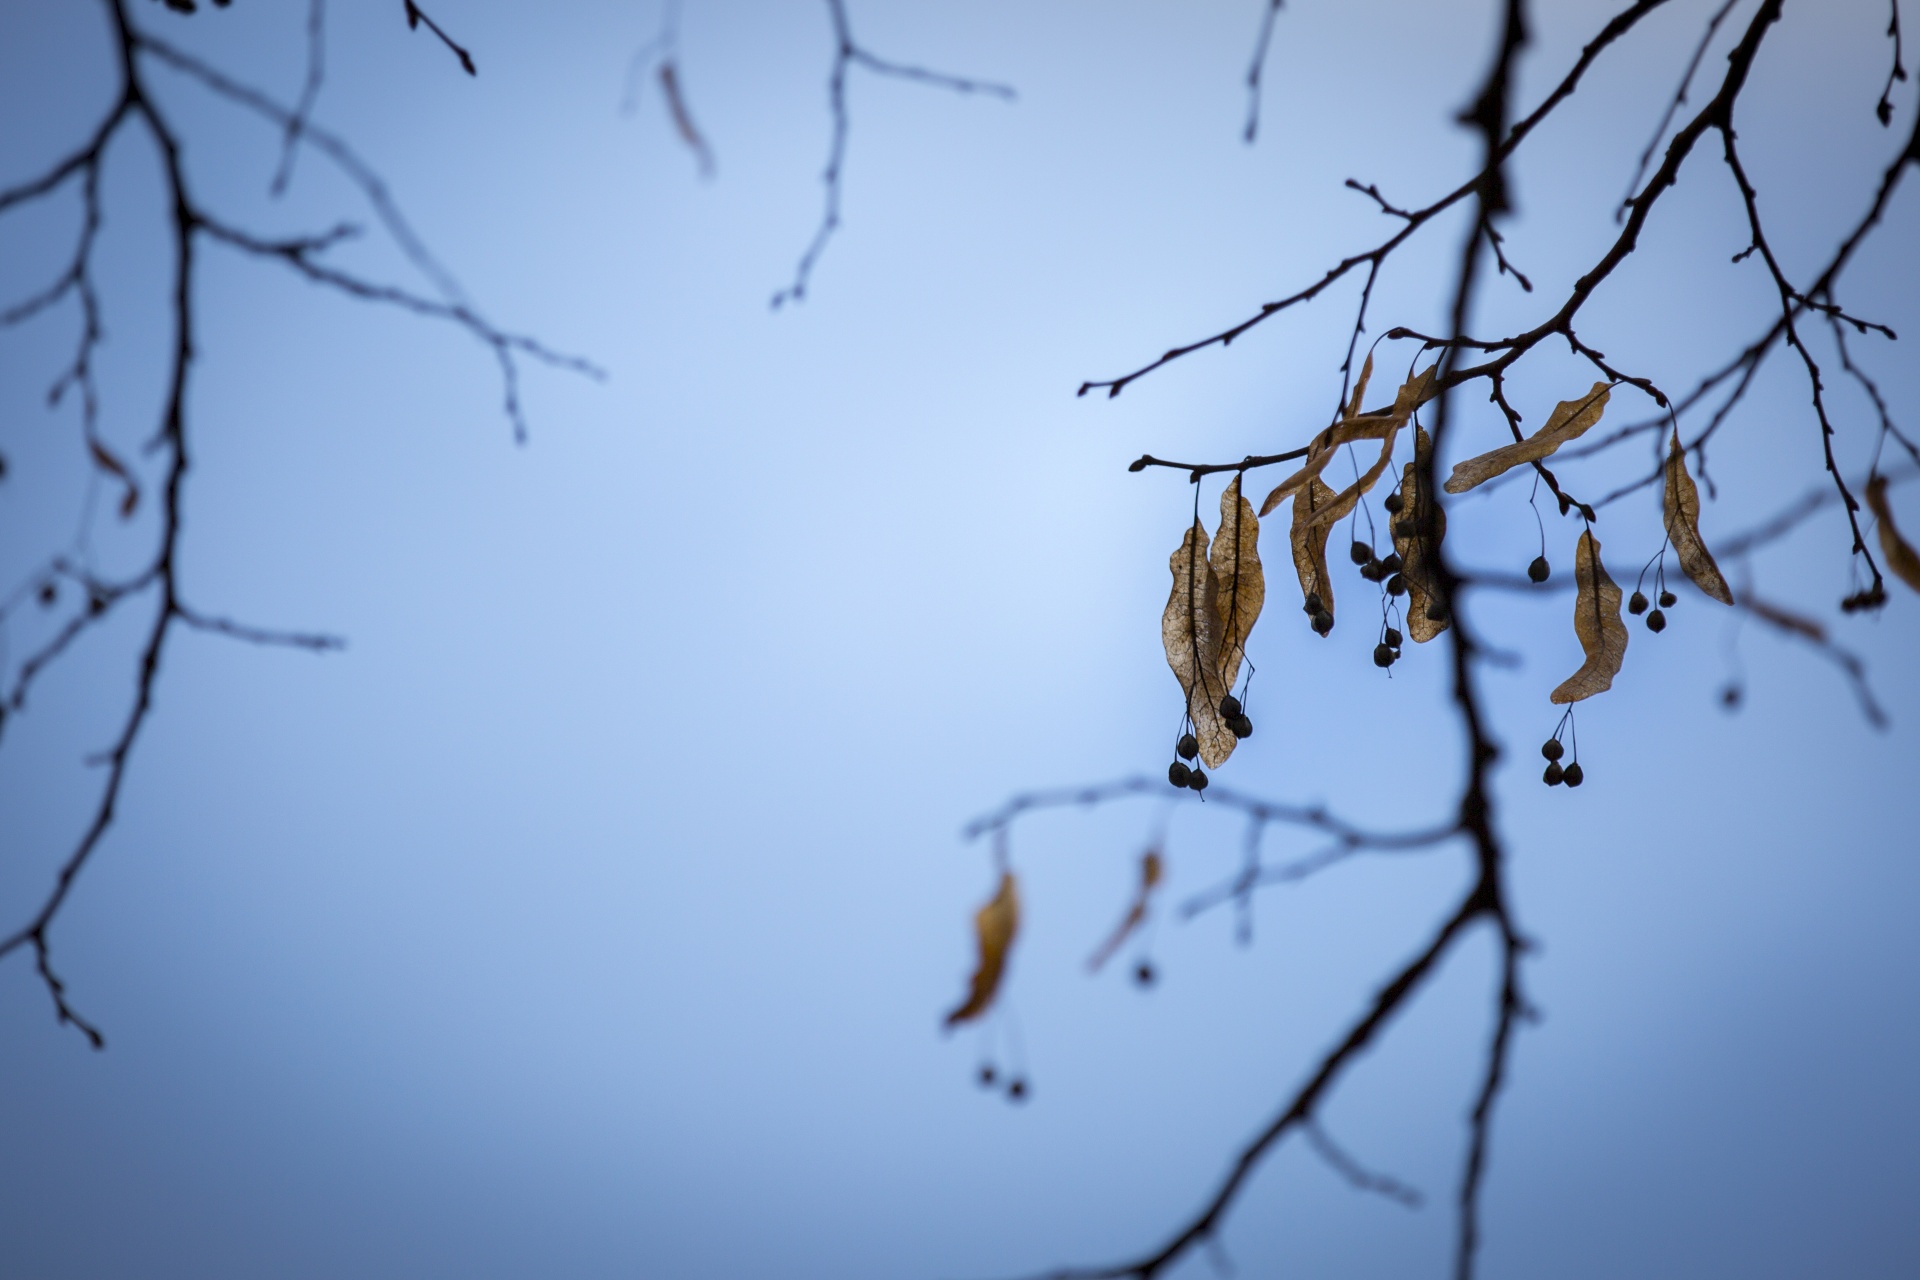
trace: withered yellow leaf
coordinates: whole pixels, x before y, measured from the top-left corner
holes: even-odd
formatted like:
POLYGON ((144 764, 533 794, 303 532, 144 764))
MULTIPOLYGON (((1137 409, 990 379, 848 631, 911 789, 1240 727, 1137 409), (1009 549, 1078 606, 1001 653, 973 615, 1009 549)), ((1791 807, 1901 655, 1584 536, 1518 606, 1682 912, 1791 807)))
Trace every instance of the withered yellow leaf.
POLYGON ((1732 593, 1699 533, 1700 503, 1696 487, 1686 468, 1684 452, 1676 430, 1671 437, 1669 456, 1666 461, 1663 509, 1666 528, 1681 566, 1691 580, 1707 595, 1727 605, 1734 604, 1732 593))
POLYGON ((1208 768, 1216 768, 1230 756, 1237 740, 1218 712, 1219 703, 1229 690, 1221 675, 1221 627, 1217 580, 1208 556, 1208 536, 1197 518, 1168 562, 1174 582, 1162 619, 1163 644, 1169 664, 1181 686, 1203 761, 1208 768))
POLYGON ((1333 499, 1334 491, 1317 477, 1312 477, 1308 486, 1295 496, 1290 537, 1292 554, 1304 599, 1316 593, 1330 616, 1334 609, 1334 596, 1325 553, 1332 526, 1313 521, 1314 513, 1333 499))
POLYGON ((1436 371, 1437 364, 1410 379, 1397 394, 1395 404, 1378 437, 1382 440, 1380 451, 1374 463, 1351 485, 1342 490, 1328 503, 1314 513, 1314 523, 1330 525, 1343 518, 1354 509, 1360 498, 1374 486, 1390 464, 1398 433, 1411 418, 1415 408, 1427 398, 1436 371))
POLYGON ((979 953, 978 964, 970 979, 969 991, 964 1001, 946 1016, 945 1025, 949 1027, 979 1017, 990 1007, 1004 973, 1008 953, 1018 928, 1019 905, 1016 881, 1011 871, 1003 871, 995 895, 975 913, 974 923, 979 953))
POLYGON ((1140 884, 1129 907, 1116 929, 1088 961, 1089 971, 1097 972, 1123 944, 1128 936, 1146 919, 1150 896, 1163 877, 1163 861, 1157 849, 1151 849, 1142 855, 1140 884))
POLYGON ((1209 555, 1216 582, 1216 597, 1220 620, 1219 643, 1221 684, 1229 691, 1235 685, 1244 656, 1246 640, 1263 607, 1265 592, 1264 572, 1258 554, 1258 520, 1251 505, 1242 494, 1241 477, 1237 475, 1222 494, 1220 523, 1209 555))
POLYGON ((1348 408, 1345 417, 1350 419, 1360 416, 1362 402, 1373 371, 1373 355, 1370 350, 1365 360, 1362 369, 1354 386, 1348 408))
POLYGON ((1916 592, 1920 592, 1920 554, 1903 538, 1894 521, 1890 506, 1886 500, 1887 479, 1882 475, 1873 475, 1866 486, 1866 500, 1877 521, 1879 542, 1890 569, 1916 592))
POLYGON ((1560 402, 1542 428, 1527 439, 1496 449, 1458 463, 1443 487, 1449 493, 1463 493, 1501 474, 1515 466, 1544 459, 1562 446, 1583 434, 1599 421, 1610 396, 1609 384, 1597 381, 1586 395, 1578 399, 1560 402))
MULTIPOLYGON (((1351 413, 1341 421, 1324 430, 1309 443, 1306 463, 1269 493, 1260 510, 1262 516, 1269 514, 1283 501, 1321 474, 1339 446, 1367 439, 1387 440, 1382 457, 1390 457, 1393 439, 1419 406, 1432 398, 1437 364, 1409 379, 1397 393, 1394 407, 1365 414, 1351 413)), ((1346 509, 1376 480, 1386 464, 1382 461, 1372 470, 1373 479, 1358 487, 1346 509)), ((1363 374, 1361 390, 1371 369, 1371 356, 1363 374)))
MULTIPOLYGON (((1407 587, 1406 625, 1408 634, 1415 642, 1426 643, 1447 629, 1449 618, 1444 614, 1438 621, 1428 616, 1428 606, 1439 595, 1434 567, 1446 528, 1446 512, 1438 503, 1423 497, 1418 488, 1416 463, 1404 465, 1400 490, 1402 512, 1395 522, 1396 529, 1404 523, 1413 525, 1414 532, 1393 534, 1394 546, 1402 561, 1401 575, 1407 587), (1432 520, 1432 540, 1423 539, 1418 531, 1429 512, 1432 520)), ((1416 460, 1423 458, 1431 451, 1431 441, 1424 429, 1416 429, 1416 460)))
POLYGON ((1620 616, 1622 592, 1607 574, 1600 558, 1600 545, 1589 532, 1583 532, 1576 547, 1575 570, 1577 589, 1574 628, 1587 658, 1577 672, 1552 691, 1550 699, 1553 704, 1573 703, 1607 690, 1622 666, 1630 635, 1620 616))

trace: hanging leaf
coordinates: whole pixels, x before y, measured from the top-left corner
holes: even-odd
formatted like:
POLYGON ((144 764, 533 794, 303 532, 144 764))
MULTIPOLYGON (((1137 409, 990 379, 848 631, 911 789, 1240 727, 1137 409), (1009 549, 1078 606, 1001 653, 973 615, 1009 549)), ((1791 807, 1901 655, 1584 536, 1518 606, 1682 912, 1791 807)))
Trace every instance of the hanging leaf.
MULTIPOLYGON (((1409 379, 1397 393, 1394 407, 1365 414, 1349 413, 1348 417, 1326 429, 1309 444, 1306 464, 1269 493, 1260 510, 1263 517, 1322 472, 1340 446, 1369 438, 1389 441, 1382 455, 1390 458, 1393 438, 1410 418, 1414 410, 1433 397, 1437 364, 1409 379)), ((1370 486, 1385 466, 1384 462, 1376 465, 1369 480, 1353 494, 1353 501, 1370 486)), ((1355 405, 1371 365, 1370 357, 1360 387, 1356 388, 1355 405)))
POLYGON ((1208 558, 1208 537, 1197 518, 1168 562, 1174 582, 1162 619, 1163 644, 1169 663, 1185 695, 1187 712, 1200 747, 1201 759, 1208 768, 1216 768, 1230 756, 1237 740, 1218 712, 1219 703, 1229 690, 1221 676, 1221 627, 1217 579, 1208 558))
POLYGON ((1576 548, 1575 567, 1577 589, 1575 631, 1587 657, 1579 670, 1552 692, 1550 699, 1555 705, 1576 702, 1608 690, 1622 666, 1629 636, 1621 617, 1622 592, 1607 574, 1600 559, 1600 545, 1588 531, 1582 533, 1576 548))
POLYGON ((1241 477, 1237 475, 1221 496, 1221 520, 1210 551, 1210 562, 1216 581, 1216 597, 1220 620, 1220 670, 1222 686, 1229 691, 1235 686, 1245 654, 1245 643, 1263 607, 1265 592, 1264 572, 1257 552, 1258 520, 1249 502, 1242 496, 1241 477))
POLYGON ((1587 395, 1578 399, 1560 402, 1541 429, 1526 439, 1471 458, 1457 464, 1443 487, 1450 494, 1464 493, 1518 465, 1539 461, 1554 453, 1558 448, 1583 434, 1599 421, 1610 396, 1609 384, 1597 381, 1587 395))
POLYGON ((1353 484, 1342 490, 1313 515, 1314 523, 1330 525, 1343 518, 1354 509, 1360 498, 1374 486, 1390 464, 1398 432, 1410 419, 1415 409, 1429 397, 1428 391, 1438 365, 1411 379, 1400 389, 1386 425, 1380 436, 1382 443, 1380 452, 1374 463, 1353 484))
POLYGON ((1313 522, 1314 513, 1334 498, 1333 489, 1315 476, 1307 488, 1295 497, 1290 538, 1293 557, 1303 596, 1318 595, 1325 610, 1331 615, 1334 608, 1334 595, 1325 552, 1332 526, 1313 522))
POLYGON ((1345 416, 1348 420, 1360 416, 1360 408, 1373 371, 1373 355, 1370 350, 1365 360, 1359 376, 1353 388, 1351 398, 1345 416))
POLYGON ((1141 925, 1147 916, 1150 896, 1163 877, 1163 861, 1157 849, 1150 849, 1142 856, 1140 885, 1127 911, 1113 933, 1089 959, 1089 971, 1096 972, 1116 953, 1133 931, 1141 925))
POLYGON ((140 496, 138 485, 129 469, 97 440, 89 438, 87 442, 90 454, 95 464, 121 482, 124 489, 118 509, 122 519, 130 518, 136 510, 140 496))
POLYGON ((1676 429, 1671 438, 1670 451, 1666 461, 1663 506, 1665 525, 1682 568, 1693 582, 1708 596, 1728 605, 1733 605, 1733 596, 1713 557, 1701 538, 1698 527, 1700 503, 1696 487, 1686 468, 1685 457, 1676 429))
POLYGON ((1920 592, 1920 554, 1903 538, 1894 521, 1890 506, 1886 500, 1887 481, 1885 475, 1873 475, 1866 486, 1866 500, 1877 521, 1879 539, 1883 553, 1891 570, 1916 592, 1920 592))
POLYGON ((979 1017, 990 1007, 1004 973, 1007 956, 1018 927, 1019 905, 1016 881, 1011 871, 1003 871, 995 895, 975 913, 974 923, 979 953, 978 964, 971 978, 967 998, 947 1016, 944 1025, 948 1027, 979 1017))
POLYGON ((1402 561, 1401 575, 1407 587, 1406 621, 1408 634, 1415 642, 1426 643, 1446 630, 1450 619, 1444 614, 1438 621, 1428 616, 1429 603, 1441 595, 1434 567, 1446 527, 1446 512, 1438 503, 1422 498, 1417 481, 1417 462, 1431 452, 1431 438, 1424 429, 1416 429, 1416 462, 1404 465, 1400 492, 1403 510, 1394 523, 1393 544, 1402 561), (1421 537, 1419 531, 1430 512, 1432 523, 1431 542, 1421 537), (1403 534, 1398 531, 1407 525, 1414 531, 1403 534))

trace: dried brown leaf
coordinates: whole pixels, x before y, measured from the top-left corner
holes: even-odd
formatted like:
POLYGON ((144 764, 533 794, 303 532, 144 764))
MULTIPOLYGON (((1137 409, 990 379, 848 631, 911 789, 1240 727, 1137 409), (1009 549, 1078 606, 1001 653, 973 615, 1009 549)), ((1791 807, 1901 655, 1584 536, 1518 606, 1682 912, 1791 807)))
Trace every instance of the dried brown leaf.
POLYGON ((1150 849, 1142 855, 1140 885, 1124 916, 1115 930, 1088 961, 1089 971, 1097 972, 1116 953, 1133 931, 1141 925, 1147 916, 1150 896, 1163 877, 1163 862, 1158 849, 1150 849))
MULTIPOLYGON (((1393 439, 1419 406, 1432 398, 1437 364, 1409 379, 1397 393, 1394 407, 1365 414, 1352 414, 1323 431, 1310 442, 1307 463, 1273 489, 1262 504, 1259 515, 1264 516, 1320 474, 1341 445, 1369 439, 1387 440, 1382 457, 1390 457, 1393 439)), ((1377 463, 1364 486, 1357 486, 1346 509, 1376 480, 1386 464, 1377 463)), ((1370 374, 1370 360, 1362 375, 1370 374)))
POLYGON ((1437 368, 1437 364, 1410 379, 1397 394, 1395 403, 1378 436, 1382 441, 1380 451, 1374 463, 1355 482, 1339 492, 1332 501, 1317 510, 1313 517, 1316 524, 1332 525, 1352 511, 1361 497, 1374 486, 1390 464, 1399 431, 1410 420, 1415 409, 1430 396, 1430 388, 1437 368))
POLYGON ((1609 384, 1597 381, 1588 393, 1579 399, 1560 402, 1540 430, 1524 440, 1498 448, 1458 463, 1443 487, 1446 492, 1456 494, 1465 492, 1501 474, 1515 466, 1545 459, 1563 445, 1579 437, 1599 421, 1610 396, 1609 384))
POLYGON ((1607 574, 1600 558, 1600 545, 1588 531, 1582 533, 1576 548, 1575 563, 1577 594, 1574 627, 1587 658, 1579 670, 1551 692, 1550 701, 1556 705, 1580 701, 1610 688, 1623 663, 1630 635, 1620 616, 1623 593, 1607 574))
POLYGON ((1351 398, 1345 417, 1351 419, 1358 417, 1361 411, 1360 407, 1363 401, 1373 370, 1373 354, 1369 352, 1364 362, 1363 367, 1353 388, 1351 398))
POLYGON ((1887 479, 1882 475, 1873 475, 1866 486, 1866 500, 1877 521, 1879 542, 1890 569, 1916 592, 1920 592, 1920 554, 1903 538, 1894 521, 1890 506, 1886 500, 1887 479))
POLYGON ((979 1017, 990 1007, 1003 976, 1008 953, 1018 928, 1019 905, 1016 881, 1011 871, 1003 871, 995 895, 975 913, 974 921, 979 957, 965 1000, 946 1016, 945 1025, 949 1027, 979 1017))
POLYGON ((1304 600, 1309 595, 1318 594, 1326 611, 1333 614, 1334 596, 1325 553, 1332 526, 1313 522, 1313 514, 1334 498, 1334 491, 1317 477, 1313 477, 1307 489, 1295 496, 1290 538, 1292 553, 1304 600))
MULTIPOLYGON (((1436 621, 1427 615, 1429 603, 1439 595, 1439 588, 1434 569, 1439 546, 1446 529, 1446 512, 1437 502, 1423 500, 1418 489, 1416 463, 1404 465, 1400 492, 1403 510, 1394 523, 1411 522, 1417 532, 1404 535, 1393 534, 1394 546, 1402 561, 1401 575, 1407 587, 1406 625, 1408 634, 1415 642, 1426 643, 1446 630, 1450 622, 1446 618, 1436 621), (1432 539, 1430 544, 1417 533, 1430 511, 1432 522, 1432 539)), ((1424 457, 1431 449, 1430 436, 1422 429, 1416 429, 1416 460, 1424 457)))
POLYGON ((1218 712, 1219 703, 1229 690, 1221 677, 1221 627, 1217 580, 1208 558, 1208 537, 1197 518, 1168 562, 1174 581, 1162 622, 1163 644, 1169 663, 1185 695, 1187 711, 1206 767, 1215 768, 1230 756, 1237 740, 1218 712))
POLYGON ((1229 691, 1237 681, 1247 639, 1263 607, 1265 594, 1264 572, 1258 554, 1258 521, 1250 503, 1242 496, 1241 477, 1237 475, 1221 496, 1221 516, 1209 556, 1216 582, 1216 596, 1220 619, 1219 664, 1222 685, 1229 691))
POLYGON ((1670 450, 1665 466, 1663 509, 1666 528, 1681 566, 1688 576, 1706 595, 1728 605, 1733 605, 1733 596, 1712 555, 1701 539, 1698 524, 1701 506, 1696 487, 1686 468, 1685 456, 1676 431, 1671 437, 1670 450))

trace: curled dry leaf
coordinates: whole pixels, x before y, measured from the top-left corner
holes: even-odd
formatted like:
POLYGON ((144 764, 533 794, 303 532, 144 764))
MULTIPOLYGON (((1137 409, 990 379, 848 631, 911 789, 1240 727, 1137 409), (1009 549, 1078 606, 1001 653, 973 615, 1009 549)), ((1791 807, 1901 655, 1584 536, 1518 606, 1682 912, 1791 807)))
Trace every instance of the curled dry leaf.
POLYGON ((1241 477, 1237 475, 1221 495, 1221 520, 1208 557, 1216 580, 1216 597, 1220 620, 1219 665, 1222 690, 1230 690, 1237 681, 1247 638, 1262 609, 1265 595, 1264 573, 1257 550, 1259 523, 1250 503, 1242 496, 1241 477))
POLYGON ((1197 518, 1168 562, 1174 582, 1162 619, 1162 637, 1167 659, 1185 695, 1186 708, 1199 744, 1201 759, 1208 768, 1216 768, 1230 756, 1238 740, 1219 715, 1219 703, 1229 690, 1221 676, 1221 621, 1217 580, 1208 556, 1208 537, 1197 518))
POLYGON ((1669 456, 1666 461, 1663 509, 1666 529, 1683 570, 1702 592, 1724 604, 1733 605, 1733 595, 1699 532, 1700 503, 1696 487, 1686 468, 1684 453, 1676 430, 1671 437, 1669 456))
POLYGON ((1895 523, 1885 495, 1887 481, 1884 475, 1874 475, 1868 482, 1865 495, 1867 503, 1877 520, 1879 542, 1890 569, 1916 592, 1920 592, 1920 555, 1902 536, 1895 523))
MULTIPOLYGON (((1446 630, 1450 622, 1444 617, 1437 621, 1428 616, 1428 605, 1440 594, 1434 567, 1446 527, 1445 510, 1438 503, 1421 497, 1416 463, 1404 465, 1400 493, 1403 505, 1401 515, 1395 523, 1396 529, 1403 523, 1411 524, 1416 532, 1403 535, 1395 531, 1393 537, 1394 546, 1402 561, 1401 575, 1407 587, 1406 621, 1408 634, 1415 642, 1426 643, 1446 630), (1431 541, 1421 537, 1419 531, 1430 515, 1432 523, 1431 541)), ((1431 451, 1431 439, 1423 429, 1416 429, 1416 461, 1431 451)))
POLYGON ((122 519, 130 518, 136 510, 140 496, 138 485, 129 469, 97 440, 89 438, 87 442, 90 454, 96 465, 120 481, 125 488, 118 508, 122 519))
POLYGON ((1524 440, 1498 448, 1458 463, 1443 487, 1449 493, 1463 493, 1521 464, 1536 462, 1549 456, 1562 446, 1583 434, 1599 421, 1610 396, 1609 384, 1597 381, 1588 393, 1579 399, 1560 402, 1540 430, 1524 440))
POLYGON ((1116 929, 1088 961, 1089 971, 1097 972, 1116 953, 1133 931, 1141 925, 1147 916, 1150 896, 1163 878, 1163 861, 1158 849, 1150 849, 1142 855, 1140 884, 1128 909, 1116 929))
POLYGON ((1316 476, 1310 479, 1308 486, 1295 496, 1290 538, 1293 558, 1304 599, 1317 593, 1330 616, 1334 609, 1334 596, 1326 558, 1326 549, 1331 529, 1330 525, 1313 521, 1314 513, 1333 499, 1334 491, 1316 476))
POLYGON ((1600 545, 1588 531, 1581 534, 1575 553, 1576 589, 1575 632, 1587 656, 1581 668, 1553 691, 1549 700, 1556 705, 1580 701, 1610 688, 1613 678, 1621 669, 1630 636, 1620 616, 1623 593, 1606 572, 1600 558, 1600 545))
MULTIPOLYGON (((1390 459, 1393 439, 1419 406, 1432 398, 1437 364, 1409 379, 1400 389, 1393 407, 1364 414, 1350 412, 1346 418, 1321 432, 1309 445, 1306 464, 1269 493, 1260 510, 1262 516, 1267 515, 1283 501, 1321 474, 1339 446, 1361 440, 1378 439, 1387 441, 1382 456, 1390 459)), ((1381 461, 1370 473, 1373 478, 1356 487, 1346 509, 1376 480, 1386 464, 1381 461)), ((1370 357, 1353 401, 1356 406, 1372 366, 1370 357)))
POLYGON ((1008 953, 1018 928, 1019 906, 1016 879, 1010 871, 1003 871, 995 895, 975 913, 974 923, 979 953, 978 965, 971 977, 967 998, 946 1016, 944 1025, 948 1027, 979 1017, 990 1007, 1003 976, 1008 953))
POLYGON ((1351 485, 1342 490, 1313 516, 1314 523, 1330 525, 1350 513, 1364 494, 1370 491, 1390 464, 1399 431, 1410 420, 1415 409, 1430 396, 1430 388, 1437 368, 1437 364, 1411 379, 1401 388, 1379 437, 1383 441, 1375 462, 1351 485))

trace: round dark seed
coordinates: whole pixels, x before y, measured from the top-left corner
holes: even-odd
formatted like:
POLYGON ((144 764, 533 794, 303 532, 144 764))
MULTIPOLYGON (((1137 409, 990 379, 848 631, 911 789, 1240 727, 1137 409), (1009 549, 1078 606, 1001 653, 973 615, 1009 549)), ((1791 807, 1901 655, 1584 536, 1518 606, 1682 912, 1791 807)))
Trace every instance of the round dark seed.
POLYGON ((1234 696, 1230 694, 1222 698, 1219 707, 1221 717, 1230 721, 1241 714, 1242 708, 1240 701, 1234 696))
POLYGON ((1373 653, 1373 660, 1377 666, 1383 669, 1390 667, 1398 656, 1395 650, 1384 642, 1377 645, 1373 653))
POLYGON ((1677 596, 1670 591, 1663 590, 1659 596, 1658 603, 1663 608, 1669 608, 1677 603, 1677 596))
POLYGON ((1397 628, 1389 627, 1384 630, 1383 641, 1390 647, 1396 649, 1401 648, 1403 640, 1401 632, 1397 628))
POLYGON ((1381 562, 1383 572, 1389 575, 1400 572, 1403 568, 1401 557, 1397 552, 1389 555, 1381 562))
POLYGON ((1404 578, 1401 574, 1395 572, 1385 583, 1386 589, 1389 594, 1396 597, 1404 594, 1407 588, 1404 578))
POLYGON ((1363 565, 1369 563, 1374 557, 1373 549, 1364 542, 1354 541, 1350 548, 1350 559, 1356 565, 1363 565))
POLYGON ((1404 501, 1398 493, 1390 493, 1383 501, 1384 508, 1390 514, 1397 514, 1403 509, 1404 501))
POLYGON ((995 1082, 997 1074, 995 1068, 989 1064, 983 1064, 978 1070, 977 1079, 981 1087, 991 1087, 995 1082))
POLYGON ((51 580, 41 584, 37 593, 38 602, 43 606, 50 607, 56 602, 58 594, 56 585, 51 580))
POLYGON ((1329 633, 1335 624, 1332 614, 1323 610, 1313 615, 1310 621, 1313 630, 1323 636, 1329 633))
POLYGON ((1550 738, 1541 746, 1541 753, 1548 761, 1557 761, 1564 755, 1564 747, 1558 738, 1550 738))
POLYGON ((1564 780, 1565 772, 1558 761, 1550 761, 1542 774, 1544 784, 1550 786, 1558 785, 1564 780))
POLYGON ((1156 978, 1155 970, 1150 963, 1143 961, 1135 968, 1134 977, 1137 984, 1143 987, 1148 987, 1152 985, 1156 978))
POLYGON ((1437 624, 1442 624, 1447 622, 1450 616, 1449 610, 1445 603, 1437 599, 1430 599, 1425 610, 1428 620, 1437 624))
POLYGON ((1564 782, 1569 787, 1578 787, 1584 779, 1584 775, 1580 765, 1577 761, 1565 767, 1564 782))
POLYGON ((1182 736, 1178 741, 1176 751, 1183 759, 1192 760, 1198 755, 1198 747, 1197 740, 1193 734, 1189 733, 1182 736))
POLYGON ((1304 610, 1307 614, 1312 615, 1324 611, 1324 602, 1318 592, 1309 592, 1305 601, 1304 610))
POLYGON ((1253 726, 1250 718, 1243 714, 1232 719, 1228 724, 1230 729, 1238 739, 1245 739, 1251 737, 1253 733, 1253 726))
POLYGON ((1169 783, 1176 788, 1185 788, 1188 784, 1192 771, 1184 764, 1177 761, 1170 764, 1167 775, 1169 783))
POLYGON ((1387 575, 1380 561, 1372 561, 1360 568, 1360 575, 1369 582, 1379 582, 1387 575))
POLYGON ((1016 1078, 1008 1086, 1007 1093, 1010 1100, 1016 1101, 1024 1101, 1028 1090, 1027 1083, 1022 1079, 1016 1078))
POLYGON ((1416 523, 1411 520, 1396 520, 1392 527, 1393 536, 1397 539, 1412 539, 1418 532, 1416 523))
POLYGON ((1646 624, 1651 631, 1658 633, 1664 630, 1666 625, 1665 614, 1659 609, 1654 609, 1647 615, 1646 624))
POLYGON ((1648 601, 1644 594, 1637 589, 1628 600, 1628 609, 1631 614, 1638 615, 1644 613, 1648 607, 1648 601))
POLYGON ((1527 571, 1529 579, 1536 584, 1545 582, 1549 579, 1551 572, 1550 564, 1544 556, 1538 556, 1530 564, 1527 571))
POLYGON ((1209 784, 1209 780, 1203 769, 1193 768, 1188 784, 1189 788, 1197 792, 1204 791, 1209 784))

